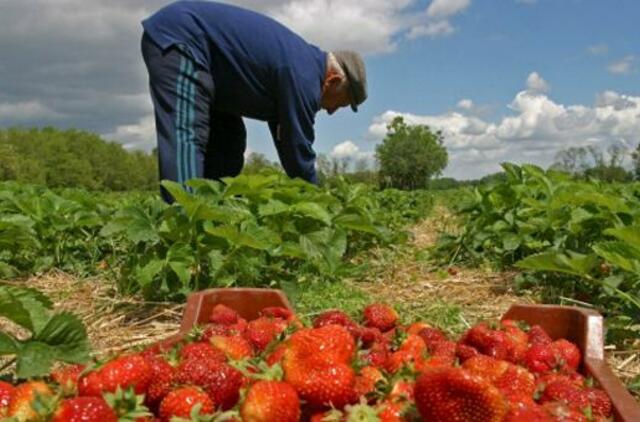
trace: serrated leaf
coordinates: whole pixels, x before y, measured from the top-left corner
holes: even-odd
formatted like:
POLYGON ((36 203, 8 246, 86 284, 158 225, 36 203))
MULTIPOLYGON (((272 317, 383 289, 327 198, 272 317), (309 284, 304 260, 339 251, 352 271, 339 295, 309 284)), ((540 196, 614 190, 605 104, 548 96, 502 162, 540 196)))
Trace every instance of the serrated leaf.
POLYGON ((89 359, 89 344, 86 329, 80 319, 71 313, 64 312, 54 315, 45 326, 33 339, 34 340, 48 345, 55 359, 65 362, 72 363, 86 363, 89 359))
POLYGON ((276 215, 280 214, 285 213, 289 210, 289 206, 286 204, 278 200, 271 199, 265 204, 261 204, 258 209, 258 215, 262 217, 276 215))
POLYGON ((139 267, 136 271, 136 277, 140 285, 144 287, 150 284, 163 268, 165 263, 163 260, 153 259, 147 263, 144 267, 139 267))
POLYGON ((363 232, 374 234, 379 234, 380 232, 378 228, 365 218, 357 214, 344 214, 334 218, 333 223, 346 229, 363 232))
POLYGON ((16 376, 20 379, 25 379, 47 375, 50 371, 55 360, 55 352, 47 344, 35 341, 31 341, 21 345, 17 358, 16 365, 16 376))
POLYGON ((291 208, 292 211, 300 215, 322 222, 326 225, 331 225, 331 217, 325 208, 315 203, 307 202, 302 202, 294 205, 291 208))
POLYGON ((580 276, 588 274, 593 267, 597 264, 597 258, 591 255, 585 255, 574 253, 570 256, 565 255, 557 252, 545 252, 538 254, 532 255, 521 260, 515 264, 518 268, 539 271, 548 271, 557 272, 580 276))
POLYGON ((18 344, 16 340, 12 337, 5 333, 0 331, 0 355, 15 354, 18 348, 18 344))
POLYGON ((631 247, 626 243, 617 241, 611 241, 607 242, 601 242, 594 245, 593 248, 594 252, 611 264, 630 272, 640 272, 640 251, 631 247))

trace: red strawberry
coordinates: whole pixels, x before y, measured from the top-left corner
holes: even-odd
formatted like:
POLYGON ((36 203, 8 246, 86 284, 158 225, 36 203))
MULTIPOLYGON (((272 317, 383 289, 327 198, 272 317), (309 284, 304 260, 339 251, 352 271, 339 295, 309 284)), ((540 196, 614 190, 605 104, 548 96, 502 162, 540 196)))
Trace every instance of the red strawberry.
POLYGON ((295 318, 294 313, 289 309, 281 307, 268 307, 263 309, 260 313, 261 316, 271 318, 277 318, 289 321, 295 318))
POLYGON ((525 366, 533 373, 542 374, 546 373, 554 369, 558 363, 558 358, 556 353, 550 344, 538 344, 530 347, 525 354, 524 361, 525 366))
POLYGON ((338 310, 329 310, 320 314, 314 319, 313 324, 314 328, 319 328, 328 325, 339 325, 345 327, 353 327, 357 325, 345 312, 338 310))
POLYGON ((166 359, 158 355, 148 360, 152 370, 152 380, 149 385, 145 397, 145 404, 152 409, 156 409, 162 400, 171 390, 173 386, 176 374, 176 368, 169 363, 166 359))
POLYGON ((105 392, 115 392, 119 386, 123 390, 133 387, 136 394, 145 394, 152 377, 152 371, 150 365, 141 355, 124 355, 108 362, 96 371, 93 371, 81 378, 78 385, 79 394, 83 396, 100 396, 105 392))
POLYGON ((476 422, 483 422, 487 421, 496 422, 502 421, 507 412, 508 407, 506 402, 499 391, 489 383, 476 376, 469 373, 461 368, 442 368, 425 372, 418 378, 415 388, 415 400, 418 410, 423 418, 431 422, 450 421, 457 420, 461 421, 472 420, 476 422))
POLYGON ((209 343, 203 342, 195 342, 184 345, 180 352, 180 356, 181 360, 196 359, 213 359, 218 360, 221 362, 225 362, 226 358, 225 354, 218 349, 214 347, 209 343))
POLYGON ((562 363, 572 370, 577 370, 580 364, 581 360, 581 354, 579 348, 574 344, 564 339, 560 339, 555 341, 551 344, 551 347, 555 352, 561 362, 562 363))
POLYGON ((424 328, 417 333, 423 340, 429 349, 430 349, 437 343, 448 340, 445 335, 440 329, 429 327, 428 328, 424 328))
POLYGON ((561 402, 566 404, 571 408, 577 410, 585 410, 589 405, 589 400, 585 390, 571 382, 563 379, 559 379, 548 384, 545 387, 540 398, 540 403, 551 402, 561 402))
POLYGON ((53 392, 44 382, 38 381, 31 381, 19 385, 13 390, 13 394, 9 403, 7 416, 16 418, 19 421, 36 421, 41 419, 32 407, 32 403, 35 399, 37 394, 44 396, 53 396, 53 392))
POLYGON ((533 325, 528 332, 528 343, 530 346, 537 345, 547 345, 553 342, 551 338, 541 326, 537 325, 533 325))
POLYGON ((359 374, 356 377, 355 386, 355 390, 358 396, 364 396, 375 391, 377 383, 385 380, 384 376, 381 371, 377 368, 373 366, 366 366, 361 369, 359 374))
POLYGON ((486 323, 479 323, 467 331, 462 338, 460 342, 472 347, 482 354, 492 357, 496 359, 505 360, 509 359, 513 353, 513 347, 506 334, 502 331, 490 329, 486 323))
POLYGON ((403 416, 406 406, 404 403, 396 403, 389 401, 385 401, 378 406, 378 417, 380 422, 403 422, 407 420, 403 416))
POLYGON ((0 418, 5 417, 8 410, 9 404, 12 396, 15 389, 11 384, 1 381, 0 382, 0 418))
POLYGON ((238 313, 234 310, 222 304, 217 304, 213 308, 209 318, 209 322, 216 324, 227 325, 232 325, 238 322, 239 317, 238 313))
POLYGON ((521 363, 528 348, 528 336, 518 325, 514 320, 503 320, 501 323, 501 329, 506 334, 507 340, 510 344, 509 351, 509 355, 507 356, 507 360, 513 363, 521 363))
POLYGON ((396 311, 388 305, 375 303, 367 306, 363 311, 364 321, 364 325, 377 328, 383 332, 389 331, 395 327, 399 319, 399 317, 396 311))
POLYGON ((463 362, 471 358, 480 354, 476 348, 461 343, 457 343, 456 350, 456 356, 463 362))
POLYGON ((427 353, 427 349, 425 344, 421 337, 417 335, 408 335, 408 336, 399 347, 398 351, 391 354, 385 365, 386 370, 391 373, 395 373, 404 365, 414 364, 414 366, 421 364, 426 357, 427 353))
POLYGON ((392 388, 388 396, 389 399, 395 401, 410 401, 414 400, 415 390, 415 383, 411 381, 407 380, 399 380, 394 383, 392 388))
POLYGON ((283 356, 286 349, 286 346, 283 344, 279 344, 266 358, 266 363, 270 366, 272 366, 277 363, 281 362, 283 356))
POLYGON ((331 364, 290 366, 285 371, 285 376, 284 380, 293 386, 298 393, 301 399, 305 401, 314 408, 326 406, 331 406, 340 409, 346 405, 354 402, 358 399, 355 390, 355 373, 351 367, 342 363, 331 364))
POLYGON ((611 416, 612 410, 612 403, 610 398, 604 390, 593 388, 587 388, 586 391, 586 395, 591 407, 593 414, 600 416, 607 417, 611 416))
POLYGON ((223 336, 218 335, 211 337, 210 342, 212 346, 225 354, 229 359, 238 360, 251 357, 253 354, 252 348, 249 342, 242 337, 236 336, 223 336))
POLYGON ((63 400, 56 409, 51 422, 80 422, 89 421, 112 422, 118 422, 118 417, 114 411, 102 397, 76 397, 63 400))
POLYGON ((68 365, 56 370, 51 373, 51 377, 60 387, 64 393, 69 395, 74 394, 77 390, 77 386, 80 376, 80 374, 84 371, 85 367, 84 365, 68 365))
POLYGON ((244 333, 244 337, 256 351, 260 352, 264 351, 271 342, 274 341, 279 334, 286 330, 287 324, 283 320, 275 319, 270 319, 266 317, 261 317, 248 323, 247 327, 244 333))
POLYGON ((206 386, 206 390, 209 396, 215 404, 216 408, 222 408, 222 410, 226 410, 230 409, 237 404, 240 394, 240 389, 243 385, 245 380, 241 372, 226 364, 218 364, 208 375, 208 381, 206 386))
POLYGON ((366 351, 362 357, 362 360, 367 363, 378 368, 385 368, 390 355, 387 345, 384 343, 378 342, 374 342, 370 349, 366 351))
POLYGON ((163 422, 168 422, 174 417, 189 419, 193 408, 197 405, 201 405, 199 413, 201 415, 213 414, 214 410, 213 403, 207 394, 197 387, 187 386, 171 391, 162 401, 160 405, 160 417, 163 422))
POLYGON ((535 403, 527 403, 525 404, 521 403, 511 407, 507 415, 504 420, 504 422, 520 422, 524 421, 529 422, 553 422, 556 420, 551 417, 545 408, 535 403))
POLYGON ((250 387, 246 397, 241 407, 240 412, 243 422, 297 422, 300 418, 301 411, 299 398, 295 390, 288 384, 283 382, 269 381, 258 381, 250 387))
POLYGON ((551 415, 553 421, 570 422, 587 422, 588 420, 584 413, 581 411, 576 410, 569 407, 565 404, 560 402, 548 402, 543 404, 544 409, 551 415))
POLYGON ((424 322, 414 322, 404 329, 405 330, 407 334, 412 334, 417 335, 424 329, 433 329, 428 323, 424 322))
POLYGON ((354 327, 346 327, 349 331, 355 338, 361 342, 363 348, 369 348, 374 343, 383 339, 382 334, 379 329, 370 327, 356 326, 354 327))
POLYGON ((315 329, 307 329, 299 330, 290 337, 287 346, 287 350, 283 357, 283 365, 289 360, 308 360, 321 363, 330 362, 348 363, 352 360, 355 350, 355 343, 353 338, 344 327, 336 325, 329 325, 315 329))

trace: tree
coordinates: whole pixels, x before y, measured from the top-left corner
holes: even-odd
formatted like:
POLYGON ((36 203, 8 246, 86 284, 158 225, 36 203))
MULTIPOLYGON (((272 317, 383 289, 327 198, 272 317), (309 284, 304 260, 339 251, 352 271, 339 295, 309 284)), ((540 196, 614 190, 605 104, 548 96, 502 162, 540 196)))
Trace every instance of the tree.
POLYGON ((279 167, 277 164, 268 160, 264 154, 255 152, 251 152, 247 158, 243 167, 243 173, 248 174, 256 174, 260 172, 265 169, 278 169, 279 167))
POLYGON ((376 159, 379 164, 379 174, 382 187, 391 187, 408 190, 412 189, 425 188, 432 177, 439 175, 448 163, 448 154, 446 149, 443 145, 443 136, 441 131, 433 132, 428 126, 420 125, 407 125, 402 117, 396 117, 387 127, 388 131, 387 135, 381 144, 376 147, 376 159))

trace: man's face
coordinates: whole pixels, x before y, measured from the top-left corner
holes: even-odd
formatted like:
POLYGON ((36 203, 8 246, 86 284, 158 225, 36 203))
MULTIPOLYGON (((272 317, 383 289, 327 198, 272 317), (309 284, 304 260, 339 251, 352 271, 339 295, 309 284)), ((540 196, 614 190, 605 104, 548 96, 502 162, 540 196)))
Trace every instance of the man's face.
POLYGON ((329 115, 331 115, 340 108, 350 106, 351 103, 349 90, 347 85, 343 83, 341 78, 337 75, 333 75, 326 80, 323 86, 321 101, 321 108, 325 109, 329 115))

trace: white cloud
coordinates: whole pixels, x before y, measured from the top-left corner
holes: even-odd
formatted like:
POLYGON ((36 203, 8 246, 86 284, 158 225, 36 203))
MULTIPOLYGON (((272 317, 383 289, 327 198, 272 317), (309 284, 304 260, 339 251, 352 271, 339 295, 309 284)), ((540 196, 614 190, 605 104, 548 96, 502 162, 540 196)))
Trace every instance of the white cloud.
POLYGON ((435 115, 420 115, 390 110, 374 118, 368 131, 378 139, 382 139, 386 133, 386 126, 397 116, 403 116, 408 124, 426 124, 435 130, 442 130, 445 144, 450 154, 450 164, 445 174, 461 178, 479 177, 490 172, 500 171, 499 163, 504 161, 531 162, 545 166, 550 165, 558 151, 569 147, 595 145, 603 148, 614 143, 636 146, 640 141, 640 98, 611 91, 606 91, 598 95, 593 105, 564 105, 556 102, 540 91, 527 90, 517 93, 508 107, 513 114, 493 122, 475 116, 452 112, 435 115))
POLYGON ((608 45, 604 43, 601 43, 589 46, 587 50, 590 54, 595 55, 602 55, 607 53, 608 51, 608 45))
POLYGON ((436 19, 440 19, 447 18, 456 14, 464 10, 470 5, 471 1, 469 0, 433 0, 429 6, 427 10, 427 15, 431 18, 436 19))
POLYGON ((627 74, 631 72, 633 64, 636 58, 632 55, 627 55, 619 61, 612 63, 607 67, 608 71, 613 74, 627 74))
POLYGON ((544 93, 550 91, 550 87, 548 83, 536 72, 532 72, 528 77, 526 82, 528 90, 532 92, 540 93, 544 93))
POLYGON ((33 100, 10 103, 0 103, 0 122, 23 122, 31 120, 49 120, 62 117, 62 114, 55 111, 44 105, 39 101, 33 100))
POLYGON ((474 106, 474 104, 472 100, 468 99, 462 99, 457 103, 457 107, 461 109, 468 110, 472 109, 474 106))
POLYGON ((359 146, 352 141, 348 140, 336 145, 335 145, 329 155, 334 158, 339 159, 351 159, 355 161, 363 159, 369 160, 373 158, 373 151, 362 151, 359 146))
POLYGON ((104 139, 112 140, 124 144, 124 147, 128 149, 141 149, 149 151, 156 145, 155 119, 153 114, 141 118, 136 124, 123 125, 116 127, 115 131, 104 135, 104 139))
POLYGON ((456 30, 447 19, 442 21, 429 22, 424 25, 415 26, 411 29, 407 35, 407 39, 413 39, 425 36, 431 38, 448 35, 454 32, 456 30))

